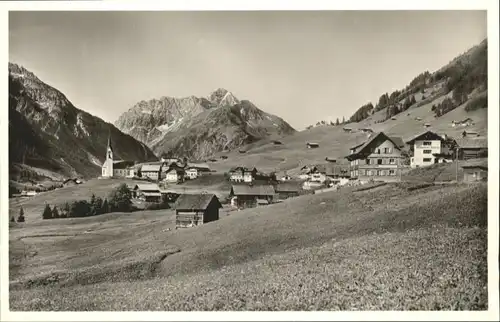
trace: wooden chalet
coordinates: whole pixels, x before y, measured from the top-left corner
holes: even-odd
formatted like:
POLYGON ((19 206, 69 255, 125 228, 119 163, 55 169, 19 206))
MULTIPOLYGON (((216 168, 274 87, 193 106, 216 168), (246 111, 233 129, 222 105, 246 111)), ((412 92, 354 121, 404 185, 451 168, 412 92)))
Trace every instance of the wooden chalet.
POLYGON ((233 185, 230 192, 231 204, 238 207, 253 207, 257 205, 257 199, 264 199, 271 203, 272 203, 276 195, 275 188, 271 185, 233 185))
POLYGON ((230 181, 237 182, 243 182, 250 183, 254 181, 258 173, 257 169, 254 167, 255 168, 251 168, 240 166, 239 167, 235 167, 230 169, 228 173, 230 181))
POLYGON ((197 226, 211 222, 219 219, 219 210, 222 206, 218 198, 214 194, 203 193, 199 194, 182 194, 176 201, 174 206, 176 213, 176 228, 185 228, 197 226))
POLYGON ((140 172, 141 172, 141 177, 146 178, 148 178, 155 181, 161 180, 162 172, 162 165, 161 163, 159 164, 146 164, 142 165, 140 172))
POLYGON ((399 176, 401 169, 400 164, 402 156, 401 149, 398 143, 392 138, 381 132, 373 135, 369 140, 350 149, 351 154, 345 157, 350 161, 350 174, 351 178, 366 182, 371 180, 378 181, 399 181, 399 176))

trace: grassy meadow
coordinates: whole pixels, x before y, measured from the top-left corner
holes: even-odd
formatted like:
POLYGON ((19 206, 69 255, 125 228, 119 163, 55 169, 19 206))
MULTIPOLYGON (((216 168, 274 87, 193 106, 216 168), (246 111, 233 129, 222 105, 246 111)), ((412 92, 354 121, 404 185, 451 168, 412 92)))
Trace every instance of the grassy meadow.
POLYGON ((406 185, 397 183, 357 192, 355 187, 314 195, 302 196, 269 206, 239 211, 221 210, 221 220, 190 229, 174 230, 175 216, 172 210, 145 211, 127 214, 116 213, 86 218, 56 219, 13 224, 10 230, 10 310, 303 310, 487 310, 486 238, 487 234, 487 183, 469 185, 457 184, 424 186, 410 191, 406 185))

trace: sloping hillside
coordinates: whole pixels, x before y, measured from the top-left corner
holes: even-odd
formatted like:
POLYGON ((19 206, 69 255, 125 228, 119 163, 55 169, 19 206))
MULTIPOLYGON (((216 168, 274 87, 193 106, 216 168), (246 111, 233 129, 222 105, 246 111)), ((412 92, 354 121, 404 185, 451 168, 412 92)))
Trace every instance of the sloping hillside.
POLYGON ((357 121, 339 125, 319 125, 280 139, 282 145, 274 145, 270 140, 257 142, 244 148, 247 152, 243 154, 234 151, 224 154, 228 159, 220 160, 221 152, 213 157, 218 160, 210 165, 219 171, 225 171, 231 167, 240 165, 254 166, 265 171, 277 171, 286 170, 293 174, 301 165, 322 162, 328 157, 341 159, 349 153, 349 148, 366 140, 367 136, 359 130, 369 128, 375 132, 382 131, 391 136, 400 136, 405 140, 427 129, 458 138, 465 129, 475 131, 482 136, 487 136, 487 91, 484 73, 486 62, 487 41, 483 42, 435 73, 421 73, 405 88, 390 95, 384 94, 375 106, 371 103, 364 106, 351 117, 357 121), (470 117, 475 124, 468 127, 452 127, 452 121, 460 121, 470 117), (309 149, 305 146, 307 142, 319 143, 319 148, 309 149), (352 129, 351 133, 344 132, 344 128, 352 129), (425 128, 424 124, 429 124, 430 128, 425 128), (411 95, 410 101, 406 102, 411 95))
POLYGON ((487 220, 487 189, 486 184, 433 186, 409 192, 397 183, 378 188, 357 192, 349 188, 319 195, 303 196, 270 206, 233 212, 217 221, 191 229, 168 231, 175 226, 174 211, 118 213, 89 218, 57 219, 10 228, 10 268, 11 272, 10 305, 13 310, 319 310, 433 310, 440 309, 478 310, 487 308, 486 234, 487 220))
POLYGON ((108 136, 111 135, 117 158, 141 161, 157 159, 148 147, 138 142, 132 137, 121 132, 112 125, 77 108, 58 90, 46 84, 26 69, 15 64, 9 63, 9 160, 11 179, 18 180, 24 180, 23 171, 25 165, 31 167, 31 171, 48 174, 45 170, 66 176, 76 176, 93 177, 100 174, 100 165, 104 160, 108 136))

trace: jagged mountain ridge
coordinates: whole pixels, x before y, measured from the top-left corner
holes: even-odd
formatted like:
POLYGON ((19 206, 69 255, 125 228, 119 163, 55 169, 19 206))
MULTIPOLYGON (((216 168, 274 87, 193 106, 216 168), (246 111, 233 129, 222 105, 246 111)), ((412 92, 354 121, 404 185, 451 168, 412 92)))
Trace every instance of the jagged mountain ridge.
POLYGON ((120 116, 115 125, 124 132, 128 133, 149 146, 159 155, 166 153, 172 155, 197 159, 202 159, 222 150, 230 150, 266 138, 291 134, 296 131, 289 124, 277 116, 264 112, 247 100, 239 100, 230 91, 220 88, 204 98, 191 96, 187 98, 178 98, 164 97, 147 101, 142 101, 120 116))
POLYGON ((16 165, 23 164, 42 169, 46 169, 67 176, 73 176, 94 177, 100 174, 100 165, 104 160, 108 136, 110 135, 114 144, 115 155, 119 158, 141 161, 158 159, 145 144, 136 141, 133 137, 123 133, 111 124, 77 108, 69 101, 63 93, 45 83, 32 73, 23 67, 9 62, 9 160, 11 171, 16 165))

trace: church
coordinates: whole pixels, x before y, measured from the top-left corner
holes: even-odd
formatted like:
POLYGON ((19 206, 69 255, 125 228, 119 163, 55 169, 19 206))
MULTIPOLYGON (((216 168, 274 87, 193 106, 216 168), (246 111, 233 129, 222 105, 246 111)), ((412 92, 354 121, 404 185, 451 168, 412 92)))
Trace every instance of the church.
POLYGON ((134 161, 118 160, 114 160, 113 150, 111 142, 111 136, 109 136, 108 139, 106 154, 106 159, 102 166, 102 178, 123 177, 134 177, 134 171, 132 167, 135 163, 134 161))

